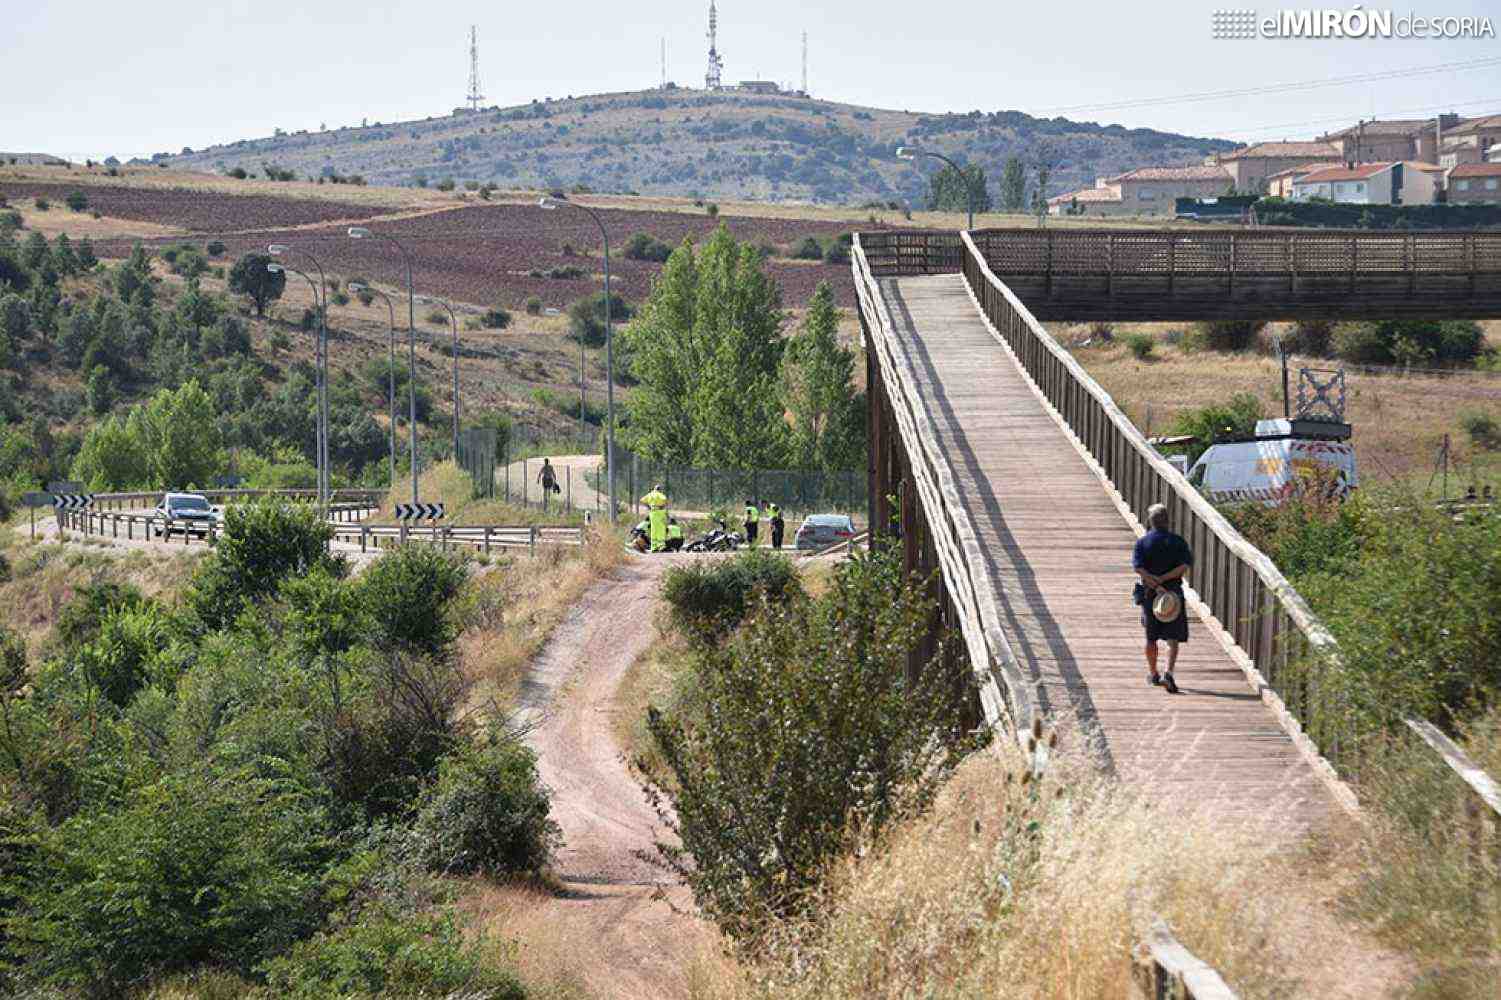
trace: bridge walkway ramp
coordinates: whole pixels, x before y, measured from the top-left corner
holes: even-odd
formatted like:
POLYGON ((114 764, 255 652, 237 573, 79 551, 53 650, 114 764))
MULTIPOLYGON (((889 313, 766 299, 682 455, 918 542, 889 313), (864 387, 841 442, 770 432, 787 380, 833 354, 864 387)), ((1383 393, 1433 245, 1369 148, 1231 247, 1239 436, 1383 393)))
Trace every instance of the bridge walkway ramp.
POLYGON ((1132 602, 1131 550, 1137 533, 972 303, 961 274, 881 279, 880 288, 896 329, 893 333, 919 384, 916 388, 985 554, 985 569, 994 583, 1000 623, 1023 668, 1030 671, 1040 706, 1067 734, 1071 728, 1122 778, 1149 782, 1155 792, 1187 804, 1213 800, 1227 812, 1267 815, 1281 810, 1299 827, 1320 822, 1334 806, 1330 794, 1216 636, 1195 615, 1175 673, 1182 693, 1175 697, 1146 683, 1140 610, 1132 602))

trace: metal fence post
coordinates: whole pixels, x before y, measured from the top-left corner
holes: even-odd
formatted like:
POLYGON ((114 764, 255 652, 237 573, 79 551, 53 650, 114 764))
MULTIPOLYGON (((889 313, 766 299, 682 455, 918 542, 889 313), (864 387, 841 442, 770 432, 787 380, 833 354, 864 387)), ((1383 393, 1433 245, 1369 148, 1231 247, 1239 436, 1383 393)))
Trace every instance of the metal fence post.
POLYGON ((535 557, 538 531, 537 526, 533 525, 528 528, 529 542, 529 553, 531 557, 535 557))

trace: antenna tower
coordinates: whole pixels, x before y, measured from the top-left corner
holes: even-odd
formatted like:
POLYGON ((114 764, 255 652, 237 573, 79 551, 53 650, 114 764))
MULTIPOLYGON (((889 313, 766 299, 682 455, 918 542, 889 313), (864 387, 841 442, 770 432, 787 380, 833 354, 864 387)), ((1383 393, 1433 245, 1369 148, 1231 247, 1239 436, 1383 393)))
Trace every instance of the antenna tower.
POLYGON ((722 89, 722 71, 723 65, 722 58, 717 50, 717 11, 715 0, 710 0, 709 11, 709 29, 707 35, 709 43, 708 64, 705 81, 707 90, 714 91, 722 89))
POLYGON ((805 96, 809 94, 808 79, 808 36, 805 29, 802 33, 802 92, 805 96))
POLYGON ((472 111, 478 111, 481 102, 485 99, 481 92, 479 73, 479 62, 477 42, 477 27, 472 25, 471 30, 469 59, 470 63, 468 91, 466 99, 472 111))

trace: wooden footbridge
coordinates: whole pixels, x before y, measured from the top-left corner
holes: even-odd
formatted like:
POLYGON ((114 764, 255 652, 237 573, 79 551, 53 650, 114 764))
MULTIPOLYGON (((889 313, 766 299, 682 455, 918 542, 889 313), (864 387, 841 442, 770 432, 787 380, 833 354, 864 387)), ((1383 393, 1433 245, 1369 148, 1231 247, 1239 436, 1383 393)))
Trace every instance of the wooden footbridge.
POLYGON ((1216 799, 1229 811, 1285 810, 1292 828, 1316 823, 1353 797, 1337 777, 1345 716, 1326 701, 1315 674, 1293 668, 1309 649, 1332 641, 1271 561, 1252 546, 1153 449, 1103 390, 1043 328, 1038 318, 1252 318, 1300 315, 1501 316, 1501 234, 1241 234, 997 231, 966 233, 873 233, 856 238, 853 259, 869 384, 871 526, 876 533, 899 533, 908 570, 938 574, 942 623, 958 632, 980 682, 981 710, 988 721, 1021 733, 1040 717, 1088 741, 1103 764, 1126 776, 1143 775, 1177 798, 1216 799), (1178 663, 1179 697, 1147 685, 1129 552, 1149 504, 1163 502, 1196 553, 1190 592, 1191 639, 1178 663))

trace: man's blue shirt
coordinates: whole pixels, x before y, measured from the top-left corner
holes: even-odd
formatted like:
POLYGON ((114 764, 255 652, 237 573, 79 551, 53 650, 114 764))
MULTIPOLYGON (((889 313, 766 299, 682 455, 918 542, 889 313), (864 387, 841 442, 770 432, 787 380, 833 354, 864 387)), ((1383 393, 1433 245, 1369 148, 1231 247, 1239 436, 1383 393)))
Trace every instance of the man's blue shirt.
MULTIPOLYGON (((1171 531, 1153 529, 1136 541, 1133 553, 1133 569, 1143 570, 1154 576, 1160 576, 1182 565, 1193 567, 1193 557, 1191 549, 1185 539, 1171 531)), ((1181 579, 1166 584, 1170 589, 1181 590, 1181 579)))

